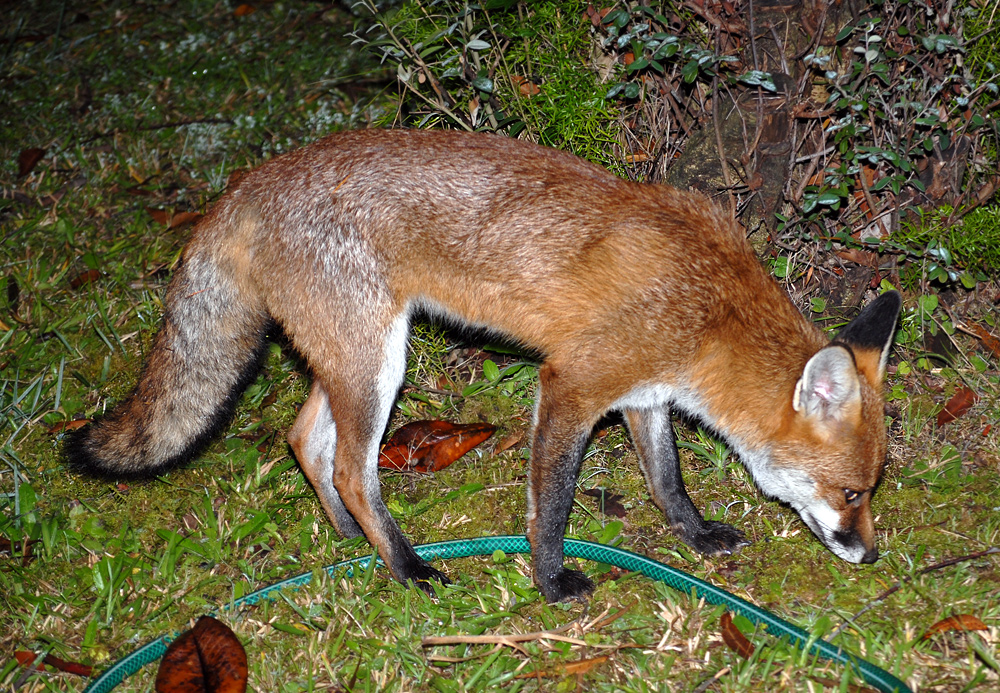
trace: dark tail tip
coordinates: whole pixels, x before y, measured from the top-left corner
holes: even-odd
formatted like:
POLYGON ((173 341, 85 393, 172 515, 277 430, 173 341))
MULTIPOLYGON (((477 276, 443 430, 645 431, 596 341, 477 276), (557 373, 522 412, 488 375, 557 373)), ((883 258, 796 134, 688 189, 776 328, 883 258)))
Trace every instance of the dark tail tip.
POLYGON ((97 436, 102 426, 103 419, 97 419, 89 424, 66 434, 62 447, 63 455, 71 471, 79 475, 107 481, 129 481, 146 480, 158 477, 184 461, 175 459, 151 466, 131 466, 127 460, 116 460, 113 455, 103 452, 97 436))

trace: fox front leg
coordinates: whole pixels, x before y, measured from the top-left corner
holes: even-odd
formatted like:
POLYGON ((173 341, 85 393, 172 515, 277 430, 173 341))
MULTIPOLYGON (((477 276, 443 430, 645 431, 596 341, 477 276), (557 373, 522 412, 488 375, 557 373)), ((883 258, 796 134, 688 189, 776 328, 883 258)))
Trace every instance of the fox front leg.
POLYGON ((710 555, 731 554, 750 543, 741 531, 726 523, 705 520, 694 505, 686 491, 681 472, 669 404, 639 409, 626 409, 624 413, 650 493, 655 503, 665 514, 672 530, 680 539, 700 553, 710 555))
POLYGON ((539 390, 528 487, 528 538, 531 545, 535 584, 549 602, 555 602, 582 599, 594 590, 594 585, 582 572, 564 567, 564 535, 574 497, 576 481, 582 458, 594 422, 575 415, 575 398, 566 392, 566 384, 559 382, 554 369, 547 364, 540 369, 539 390))

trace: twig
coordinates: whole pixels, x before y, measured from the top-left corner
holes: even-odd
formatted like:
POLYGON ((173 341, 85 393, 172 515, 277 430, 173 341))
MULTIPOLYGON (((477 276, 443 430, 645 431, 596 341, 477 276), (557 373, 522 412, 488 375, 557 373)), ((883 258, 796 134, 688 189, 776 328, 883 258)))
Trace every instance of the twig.
MULTIPOLYGON (((897 582, 852 616, 848 618, 830 633, 833 638, 858 618, 876 605, 896 592, 906 583, 911 581, 912 577, 907 577, 897 582)), ((963 562, 995 554, 1000 554, 1000 547, 990 547, 989 549, 976 553, 945 560, 922 569, 915 574, 920 576, 936 570, 963 562)))
POLYGON ((440 645, 477 644, 494 644, 498 646, 508 646, 526 655, 530 654, 518 643, 542 640, 554 640, 568 643, 579 646, 587 646, 586 641, 577 638, 561 635, 561 633, 577 625, 576 620, 556 629, 522 634, 500 635, 470 635, 438 636, 426 637, 421 640, 421 647, 432 647, 440 645))
POLYGON ((717 672, 710 678, 701 683, 699 686, 694 689, 692 693, 703 693, 708 690, 709 687, 724 676, 730 673, 731 669, 728 665, 717 672))
POLYGON ((719 120, 719 110, 718 103, 719 99, 718 86, 718 78, 713 76, 712 99, 712 106, 714 129, 717 148, 723 177, 723 181, 729 195, 730 207, 731 212, 735 215, 736 209, 735 201, 732 194, 732 179, 726 158, 725 152, 719 120))

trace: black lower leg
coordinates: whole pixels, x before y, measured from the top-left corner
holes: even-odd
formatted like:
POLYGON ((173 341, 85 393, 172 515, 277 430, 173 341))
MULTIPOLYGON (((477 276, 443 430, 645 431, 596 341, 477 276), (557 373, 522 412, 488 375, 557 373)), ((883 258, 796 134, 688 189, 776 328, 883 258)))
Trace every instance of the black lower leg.
POLYGON ((654 408, 624 411, 625 415, 651 495, 658 506, 663 510, 674 533, 686 543, 701 553, 711 555, 732 553, 749 543, 741 531, 725 523, 705 520, 687 494, 682 477, 669 407, 664 406, 654 408))

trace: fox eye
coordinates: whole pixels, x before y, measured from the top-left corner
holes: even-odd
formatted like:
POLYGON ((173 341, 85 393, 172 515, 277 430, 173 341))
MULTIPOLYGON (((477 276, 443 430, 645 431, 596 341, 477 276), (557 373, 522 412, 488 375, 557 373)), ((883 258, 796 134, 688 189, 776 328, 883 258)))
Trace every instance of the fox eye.
POLYGON ((864 493, 864 491, 860 491, 849 489, 844 489, 845 497, 845 501, 849 504, 857 502, 864 493))

